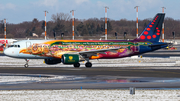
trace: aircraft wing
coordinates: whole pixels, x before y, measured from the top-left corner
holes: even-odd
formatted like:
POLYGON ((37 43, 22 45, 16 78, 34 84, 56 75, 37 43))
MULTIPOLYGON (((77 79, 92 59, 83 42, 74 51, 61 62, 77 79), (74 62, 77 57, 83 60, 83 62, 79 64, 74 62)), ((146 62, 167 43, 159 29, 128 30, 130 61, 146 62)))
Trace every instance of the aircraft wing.
POLYGON ((109 49, 104 49, 96 50, 86 51, 82 51, 78 52, 79 54, 85 58, 88 58, 92 56, 96 56, 97 54, 98 53, 103 54, 107 54, 105 52, 109 51, 114 52, 116 53, 118 49, 123 49, 121 48, 113 48, 109 49))

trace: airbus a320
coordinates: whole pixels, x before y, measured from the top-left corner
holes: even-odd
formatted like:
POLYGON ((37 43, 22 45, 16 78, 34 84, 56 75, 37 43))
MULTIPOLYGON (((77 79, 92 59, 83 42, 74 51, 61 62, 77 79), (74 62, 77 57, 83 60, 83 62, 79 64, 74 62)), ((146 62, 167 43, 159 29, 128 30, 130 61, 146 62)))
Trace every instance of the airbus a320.
POLYGON ((17 58, 25 59, 27 64, 23 65, 27 68, 29 66, 28 63, 28 59, 44 59, 45 63, 49 65, 57 64, 60 63, 72 65, 76 68, 80 67, 80 63, 78 62, 86 61, 85 66, 85 67, 89 68, 92 67, 92 62, 91 64, 90 60, 95 59, 109 59, 122 58, 145 53, 160 49, 168 46, 168 43, 159 42, 160 37, 162 29, 162 22, 163 24, 165 14, 163 13, 158 13, 142 32, 139 37, 133 40, 25 40, 14 43, 11 47, 7 48, 4 52, 4 54, 10 57, 17 58))

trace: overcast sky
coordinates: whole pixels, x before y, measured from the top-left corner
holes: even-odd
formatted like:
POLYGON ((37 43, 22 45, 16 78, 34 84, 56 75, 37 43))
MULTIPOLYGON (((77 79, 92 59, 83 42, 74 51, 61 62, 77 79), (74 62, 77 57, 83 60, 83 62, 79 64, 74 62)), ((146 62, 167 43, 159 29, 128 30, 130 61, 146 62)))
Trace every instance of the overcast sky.
POLYGON ((67 13, 71 14, 69 10, 75 10, 75 18, 82 19, 97 18, 101 18, 105 16, 105 8, 103 7, 107 6, 109 7, 108 12, 108 18, 115 20, 123 19, 125 18, 128 20, 136 20, 136 9, 134 9, 135 6, 139 6, 139 19, 153 18, 154 17, 156 13, 162 12, 162 8, 160 7, 166 7, 165 11, 166 15, 166 17, 171 17, 175 19, 180 19, 180 12, 179 14, 180 6, 180 0, 1 0, 0 3, 0 20, 6 18, 8 23, 13 23, 15 24, 20 23, 26 21, 31 21, 35 18, 36 18, 40 21, 45 19, 44 16, 44 12, 46 9, 49 13, 47 15, 47 21, 53 20, 51 18, 52 14, 61 13, 59 12, 67 13))

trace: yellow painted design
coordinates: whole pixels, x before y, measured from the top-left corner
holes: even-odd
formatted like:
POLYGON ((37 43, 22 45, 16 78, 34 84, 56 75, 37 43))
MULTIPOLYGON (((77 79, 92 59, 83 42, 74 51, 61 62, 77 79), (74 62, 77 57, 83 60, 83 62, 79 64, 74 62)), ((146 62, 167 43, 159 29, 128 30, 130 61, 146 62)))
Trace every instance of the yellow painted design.
POLYGON ((74 58, 71 56, 69 56, 69 59, 72 60, 74 58))
POLYGON ((122 53, 125 49, 119 49, 118 52, 122 53))

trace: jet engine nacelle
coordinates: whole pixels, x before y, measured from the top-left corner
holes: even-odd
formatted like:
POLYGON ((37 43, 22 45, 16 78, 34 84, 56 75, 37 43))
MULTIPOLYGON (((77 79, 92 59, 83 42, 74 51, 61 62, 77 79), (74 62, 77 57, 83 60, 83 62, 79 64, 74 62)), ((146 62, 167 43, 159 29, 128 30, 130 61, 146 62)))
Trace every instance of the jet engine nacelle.
POLYGON ((62 56, 61 60, 63 64, 74 64, 79 63, 79 59, 80 61, 79 56, 78 54, 66 54, 62 55, 62 56))
POLYGON ((51 65, 61 63, 61 59, 44 59, 44 60, 46 64, 51 65))

